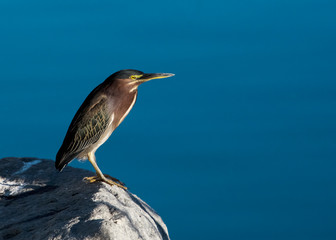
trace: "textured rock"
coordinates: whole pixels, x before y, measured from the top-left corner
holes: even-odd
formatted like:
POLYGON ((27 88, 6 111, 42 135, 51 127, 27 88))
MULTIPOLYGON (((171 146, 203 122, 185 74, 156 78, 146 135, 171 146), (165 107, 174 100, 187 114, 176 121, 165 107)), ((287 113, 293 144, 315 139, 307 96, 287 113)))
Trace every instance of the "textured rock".
POLYGON ((120 239, 124 240, 131 239, 169 239, 167 228, 158 214, 144 202, 135 195, 120 188, 102 183, 89 184, 81 180, 86 176, 93 176, 92 172, 84 170, 66 167, 61 174, 54 170, 54 161, 29 158, 5 158, 0 160, 0 239, 77 239, 120 239))

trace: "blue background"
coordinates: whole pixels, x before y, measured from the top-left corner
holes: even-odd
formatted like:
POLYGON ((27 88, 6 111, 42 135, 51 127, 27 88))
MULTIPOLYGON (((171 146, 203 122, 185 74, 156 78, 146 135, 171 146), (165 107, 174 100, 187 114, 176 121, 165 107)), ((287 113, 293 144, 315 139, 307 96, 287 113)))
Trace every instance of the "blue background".
MULTIPOLYGON (((113 72, 121 69, 132 68, 148 72, 171 72, 177 75, 172 78, 156 80, 140 86, 138 101, 130 114, 112 136, 97 152, 98 164, 103 171, 126 182, 132 191, 156 209, 167 225, 172 239, 336 239, 336 164, 335 160, 336 146, 336 77, 335 71, 336 61, 336 1, 314 1, 261 0, 159 1, 25 1, 1 0, 0 5, 0 90, 1 128, 0 157, 14 156, 18 157, 31 156, 53 159, 61 143, 72 118, 87 94, 113 72)), ((69 165, 94 170, 90 164, 74 161, 69 165)))

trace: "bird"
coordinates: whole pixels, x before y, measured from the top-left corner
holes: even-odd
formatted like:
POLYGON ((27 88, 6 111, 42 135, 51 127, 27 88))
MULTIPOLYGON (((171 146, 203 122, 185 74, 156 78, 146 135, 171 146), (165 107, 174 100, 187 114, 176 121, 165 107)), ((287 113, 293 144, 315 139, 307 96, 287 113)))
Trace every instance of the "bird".
POLYGON ((63 142, 56 155, 55 168, 61 172, 73 159, 88 160, 92 164, 96 172, 96 176, 83 178, 90 183, 101 181, 111 185, 115 185, 126 190, 127 188, 124 183, 115 178, 103 173, 99 168, 96 162, 95 152, 111 135, 114 130, 118 127, 128 114, 133 107, 137 98, 139 85, 150 80, 171 77, 175 74, 167 73, 145 73, 141 71, 130 69, 126 69, 115 72, 107 78, 88 95, 76 113, 72 120, 64 138, 63 142))

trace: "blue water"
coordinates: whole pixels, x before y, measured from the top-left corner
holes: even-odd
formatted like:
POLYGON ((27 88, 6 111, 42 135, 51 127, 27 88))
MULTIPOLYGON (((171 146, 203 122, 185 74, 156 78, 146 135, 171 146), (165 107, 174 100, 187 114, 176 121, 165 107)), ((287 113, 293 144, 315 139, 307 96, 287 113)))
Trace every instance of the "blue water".
MULTIPOLYGON (((103 171, 126 182, 130 189, 157 210, 167 225, 171 239, 336 239, 336 163, 335 159, 336 151, 336 28, 335 1, 318 0, 294 1, 275 0, 239 1, 187 1, 175 0, 164 2, 151 0, 145 1, 15 1, 2 0, 0 4, 0 90, 1 128, 0 157, 15 156, 32 156, 53 159, 62 141, 68 126, 77 109, 90 91, 112 73, 121 69, 132 68, 148 72, 171 72, 177 74, 174 78, 156 80, 140 86, 138 101, 130 114, 110 138, 97 152, 98 164, 103 171)), ((71 166, 94 170, 89 163, 71 162, 71 166)))

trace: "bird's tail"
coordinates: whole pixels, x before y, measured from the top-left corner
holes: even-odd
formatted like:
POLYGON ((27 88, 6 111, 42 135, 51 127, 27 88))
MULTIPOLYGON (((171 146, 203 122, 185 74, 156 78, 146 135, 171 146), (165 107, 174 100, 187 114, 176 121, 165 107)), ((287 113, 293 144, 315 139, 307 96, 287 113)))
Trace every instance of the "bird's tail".
POLYGON ((69 155, 63 153, 60 148, 56 156, 55 166, 57 170, 62 171, 64 167, 66 167, 77 155, 77 153, 73 153, 69 155))

